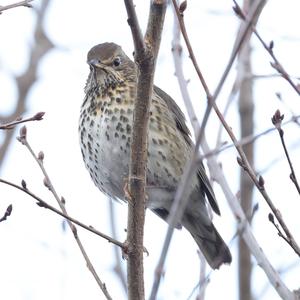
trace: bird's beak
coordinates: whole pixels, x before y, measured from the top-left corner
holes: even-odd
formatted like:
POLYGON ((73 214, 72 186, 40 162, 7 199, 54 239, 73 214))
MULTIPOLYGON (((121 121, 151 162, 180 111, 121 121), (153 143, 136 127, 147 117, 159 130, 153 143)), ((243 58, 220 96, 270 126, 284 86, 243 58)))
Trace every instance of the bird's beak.
POLYGON ((99 60, 95 59, 92 59, 88 61, 87 62, 89 66, 94 68, 97 67, 101 67, 101 64, 99 60))

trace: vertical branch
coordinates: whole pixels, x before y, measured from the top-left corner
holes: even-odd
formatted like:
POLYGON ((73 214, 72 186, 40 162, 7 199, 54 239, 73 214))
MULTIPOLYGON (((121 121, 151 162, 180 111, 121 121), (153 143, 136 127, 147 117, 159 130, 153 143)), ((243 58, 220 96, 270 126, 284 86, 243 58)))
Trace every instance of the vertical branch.
POLYGON ((141 300, 145 299, 144 292, 143 267, 143 241, 145 210, 145 193, 146 175, 147 153, 147 138, 149 109, 152 93, 156 59, 160 43, 162 30, 166 8, 166 1, 158 0, 153 0, 151 3, 147 29, 144 40, 142 40, 140 29, 132 0, 125 0, 128 17, 128 22, 131 29, 135 47, 135 61, 138 68, 138 72, 136 97, 133 120, 133 130, 130 159, 129 180, 129 189, 130 199, 128 199, 128 225, 127 230, 128 260, 127 269, 128 291, 128 298, 133 300, 137 299, 141 300))
MULTIPOLYGON (((241 78, 241 81, 238 101, 240 117, 241 138, 252 135, 254 130, 253 113, 254 109, 253 96, 253 88, 251 58, 251 49, 249 35, 244 43, 243 47, 238 58, 238 67, 237 78, 241 78)), ((251 256, 250 250, 241 235, 239 235, 238 246, 238 263, 239 285, 239 300, 252 300, 251 289, 251 275, 252 271, 251 256)), ((249 223, 252 221, 250 220, 254 185, 250 177, 242 169, 240 172, 240 182, 241 204, 243 210, 249 223)), ((254 160, 254 143, 250 143, 243 146, 243 149, 248 159, 250 165, 253 166, 254 160)), ((244 2, 244 10, 248 11, 252 1, 246 0, 244 2)))

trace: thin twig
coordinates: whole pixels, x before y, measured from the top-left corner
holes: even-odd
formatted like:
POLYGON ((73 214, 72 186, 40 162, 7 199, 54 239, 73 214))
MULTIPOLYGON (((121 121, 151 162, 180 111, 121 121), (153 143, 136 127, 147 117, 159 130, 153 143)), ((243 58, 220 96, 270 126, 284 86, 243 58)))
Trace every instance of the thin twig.
MULTIPOLYGON (((274 205, 265 189, 264 185, 260 185, 258 180, 254 171, 250 165, 246 156, 241 146, 237 144, 238 142, 231 128, 225 120, 223 116, 215 102, 216 98, 220 91, 221 87, 222 87, 226 77, 222 76, 213 97, 212 98, 209 89, 207 93, 207 98, 215 111, 219 119, 223 125, 228 134, 232 140, 241 158, 238 158, 238 162, 242 168, 246 171, 264 198, 284 231, 287 237, 289 238, 294 251, 300 256, 300 249, 293 237, 291 233, 283 220, 279 211, 274 205)), ((232 54, 237 54, 242 44, 247 34, 249 29, 254 21, 256 21, 265 3, 265 0, 257 0, 251 7, 250 11, 247 17, 245 24, 245 30, 241 34, 241 44, 238 42, 232 54)), ((178 14, 178 8, 175 0, 172 0, 176 10, 180 25, 182 30, 183 19, 182 15, 178 14)), ((198 66, 197 61, 194 65, 196 71, 198 70, 198 66)), ((233 65, 229 63, 226 68, 224 74, 228 74, 226 71, 229 65, 233 65)), ((182 31, 184 37, 186 32, 186 30, 182 31)), ((200 133, 203 128, 203 123, 201 126, 200 133)), ((205 91, 208 86, 204 86, 205 91)), ((196 140, 196 145, 200 141, 196 140)), ((200 139, 202 134, 199 134, 200 139)), ((230 61, 233 62, 231 57, 230 61)), ((234 57, 237 55, 231 55, 234 57)), ((199 77, 202 83, 200 76, 199 77)), ((206 120, 205 118, 203 122, 206 120)))
POLYGON ((197 253, 199 257, 200 261, 200 271, 199 286, 199 290, 197 295, 196 300, 204 300, 205 298, 205 294, 206 288, 209 282, 209 278, 206 275, 206 269, 207 263, 203 254, 198 250, 197 253))
POLYGON ((26 184, 24 180, 22 182, 22 186, 16 184, 0 178, 0 182, 13 187, 20 190, 33 198, 37 201, 37 205, 44 208, 48 209, 55 213, 85 229, 86 230, 91 232, 105 239, 109 242, 114 244, 122 249, 124 244, 111 237, 95 229, 94 227, 86 225, 85 224, 70 216, 64 213, 52 206, 42 199, 29 190, 26 186, 26 184))
POLYGON ((32 8, 32 5, 29 3, 33 1, 34 0, 27 0, 23 1, 11 4, 10 5, 0 6, 0 15, 2 12, 3 11, 11 9, 22 6, 25 7, 32 8))
POLYGON ((277 110, 273 116, 272 118, 272 122, 279 134, 284 151, 289 164, 290 170, 291 170, 290 177, 291 180, 294 184, 299 194, 300 194, 300 189, 294 169, 292 162, 289 155, 288 150, 285 143, 284 136, 284 131, 281 126, 282 125, 282 121, 284 117, 283 113, 282 116, 279 110, 277 110))
MULTIPOLYGON (((223 172, 223 171, 214 157, 208 158, 208 165, 211 173, 213 177, 220 185, 229 204, 235 218, 238 224, 238 231, 243 237, 245 242, 248 246, 251 251, 252 255, 256 258, 257 263, 264 271, 269 280, 269 281, 280 296, 283 299, 295 300, 295 296, 287 287, 273 267, 270 263, 267 257, 261 248, 251 230, 251 228, 237 198, 231 190, 223 172)), ((206 140, 205 138, 202 142, 202 147, 205 153, 210 151, 206 140)))
MULTIPOLYGON (((268 44, 265 42, 257 31, 255 27, 256 26, 251 25, 251 29, 255 35, 259 40, 265 49, 269 54, 272 58, 274 62, 271 62, 271 66, 285 79, 287 80, 290 85, 291 85, 298 95, 300 95, 300 90, 298 86, 293 82, 290 76, 286 71, 275 55, 273 51, 274 46, 274 42, 272 40, 270 44, 268 44)), ((248 15, 244 14, 242 9, 241 8, 235 0, 233 0, 233 1, 235 5, 234 10, 239 17, 243 20, 247 22, 248 20, 248 15)))
POLYGON ((10 204, 7 208, 4 214, 0 219, 0 222, 3 222, 4 221, 11 215, 13 207, 12 208, 12 204, 10 204))
POLYGON ((199 135, 200 142, 204 134, 204 131, 211 111, 212 105, 216 100, 222 88, 236 58, 249 32, 252 23, 257 19, 261 12, 263 7, 264 0, 258 0, 252 5, 248 15, 250 15, 245 23, 244 27, 241 31, 238 39, 237 39, 234 47, 232 53, 215 91, 213 95, 210 92, 207 85, 205 80, 201 72, 192 48, 185 26, 184 19, 184 15, 179 10, 176 0, 172 0, 174 6, 181 30, 184 39, 191 59, 194 67, 201 83, 206 94, 208 102, 201 125, 199 135))
MULTIPOLYGON (((27 131, 24 125, 20 130, 20 136, 16 138, 26 147, 32 156, 39 166, 44 176, 44 184, 50 191, 52 193, 65 217, 69 215, 68 214, 65 205, 65 199, 59 197, 52 183, 44 166, 43 162, 44 156, 43 152, 39 152, 37 156, 28 142, 27 137, 27 131)), ((109 293, 104 282, 102 282, 97 273, 89 258, 85 249, 79 237, 76 226, 67 218, 67 222, 72 232, 75 239, 86 262, 87 266, 103 293, 107 300, 113 300, 109 293)), ((26 183, 21 186, 26 189, 26 183)))
MULTIPOLYGON (((239 230, 252 253, 266 274, 269 280, 280 296, 284 299, 294 300, 294 295, 285 285, 268 260, 255 238, 252 232, 246 217, 242 210, 239 202, 234 194, 231 190, 221 168, 213 155, 208 160, 208 165, 212 176, 221 186, 236 219, 239 225, 240 230, 239 230)), ((191 109, 192 105, 186 88, 186 80, 178 76, 181 72, 176 72, 179 81, 180 79, 184 83, 179 85, 184 87, 186 92, 182 92, 185 101, 191 109), (185 96, 187 93, 188 97, 185 96)), ((251 136, 240 141, 240 143, 253 141, 257 138, 273 130, 273 128, 256 136, 251 136)), ((201 144, 205 154, 212 152, 208 147, 205 136, 201 144)), ((196 119, 195 113, 189 114, 189 115, 192 120, 196 119)), ((179 65, 182 63, 177 61, 179 66, 175 66, 176 70, 183 67, 179 65)), ((192 122, 194 129, 200 126, 192 122)), ((193 111, 188 109, 188 112, 193 111)))
POLYGON ((1 124, 0 126, 0 130, 6 130, 13 129, 16 125, 27 122, 34 121, 38 121, 42 120, 45 113, 46 112, 39 112, 33 116, 25 119, 20 118, 15 120, 11 122, 9 122, 5 124, 1 124))
MULTIPOLYGON (((169 225, 160 258, 156 268, 154 279, 151 292, 150 300, 154 300, 157 294, 166 257, 175 225, 176 225, 181 218, 188 201, 188 197, 186 195, 186 189, 189 179, 196 170, 197 165, 196 164, 200 143, 204 136, 205 125, 207 121, 212 107, 219 93, 232 66, 234 60, 248 32, 250 23, 246 28, 239 44, 231 57, 230 62, 228 63, 215 92, 213 96, 211 95, 205 80, 200 70, 188 37, 183 18, 183 13, 178 6, 176 0, 172 0, 183 36, 188 49, 189 54, 202 85, 206 93, 208 101, 207 109, 206 109, 200 129, 196 134, 196 143, 190 158, 186 165, 178 187, 175 196, 171 209, 168 221, 169 225)), ((251 11, 253 19, 256 17, 258 8, 256 6, 256 10, 251 11)))

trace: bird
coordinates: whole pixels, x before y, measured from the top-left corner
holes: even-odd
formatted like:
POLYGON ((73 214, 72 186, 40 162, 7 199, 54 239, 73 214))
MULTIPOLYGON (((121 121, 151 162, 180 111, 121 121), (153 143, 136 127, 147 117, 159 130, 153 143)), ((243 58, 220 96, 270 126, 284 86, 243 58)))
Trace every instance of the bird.
MULTIPOLYGON (((87 60, 90 70, 84 90, 85 96, 80 110, 79 127, 79 134, 80 146, 84 162, 94 183, 104 194, 113 199, 126 201, 124 187, 129 175, 130 148, 132 135, 134 104, 136 95, 138 71, 136 63, 129 58, 118 44, 105 42, 91 48, 87 55, 87 60)), ((190 132, 187 126, 185 117, 178 105, 169 95, 154 84, 150 104, 148 134, 148 152, 146 176, 146 207, 167 222, 176 191, 186 163, 191 158, 193 146, 190 132)), ((214 193, 202 162, 197 171, 190 179, 188 186, 188 202, 181 220, 175 228, 184 228, 188 230, 212 269, 217 269, 224 263, 231 264, 232 257, 230 251, 212 222, 208 212, 208 204, 216 214, 221 215, 214 193)))

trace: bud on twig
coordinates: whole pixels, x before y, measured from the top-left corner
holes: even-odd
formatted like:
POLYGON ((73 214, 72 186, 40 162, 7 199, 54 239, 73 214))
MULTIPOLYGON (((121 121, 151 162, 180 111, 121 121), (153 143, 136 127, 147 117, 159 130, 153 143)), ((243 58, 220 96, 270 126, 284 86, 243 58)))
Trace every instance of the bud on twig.
POLYGON ((8 216, 10 216, 12 212, 13 207, 11 203, 7 208, 6 211, 5 215, 8 216))
POLYGON ((271 120, 272 120, 273 125, 275 125, 277 129, 277 126, 279 126, 279 128, 280 128, 282 121, 284 118, 284 114, 281 114, 279 109, 277 109, 273 116, 271 120))
POLYGON ((36 113, 33 117, 33 119, 38 121, 43 119, 43 117, 45 114, 45 112, 40 112, 36 113))
POLYGON ((282 121, 284 118, 284 114, 281 114, 279 110, 280 109, 276 110, 276 111, 271 119, 273 124, 278 131, 281 137, 283 136, 284 132, 281 127, 282 121))
POLYGON ((27 185, 24 179, 22 179, 21 184, 24 190, 25 188, 27 191, 27 185))
POLYGON ((43 183, 50 191, 50 185, 48 179, 45 177, 43 181, 43 183))
POLYGON ((264 180, 262 176, 259 176, 258 183, 260 187, 260 188, 264 188, 265 181, 264 180))
POLYGON ((180 4, 179 9, 179 11, 182 15, 184 11, 185 11, 187 7, 187 1, 185 0, 180 4))
POLYGON ((38 161, 39 159, 42 163, 44 159, 44 155, 43 151, 40 151, 38 154, 38 161))
POLYGON ((26 126, 22 126, 19 131, 20 136, 16 138, 18 139, 17 140, 23 144, 24 145, 26 141, 27 131, 27 130, 26 126))
POLYGON ((240 7, 239 7, 235 1, 233 2, 235 2, 235 6, 233 6, 233 10, 237 16, 243 20, 245 19, 244 14, 240 7))
POLYGON ((269 213, 268 216, 269 221, 274 224, 274 217, 272 213, 269 213))
POLYGON ((8 216, 10 216, 12 212, 12 204, 10 204, 7 208, 3 216, 3 217, 0 218, 0 222, 2 222, 6 220, 8 216))

